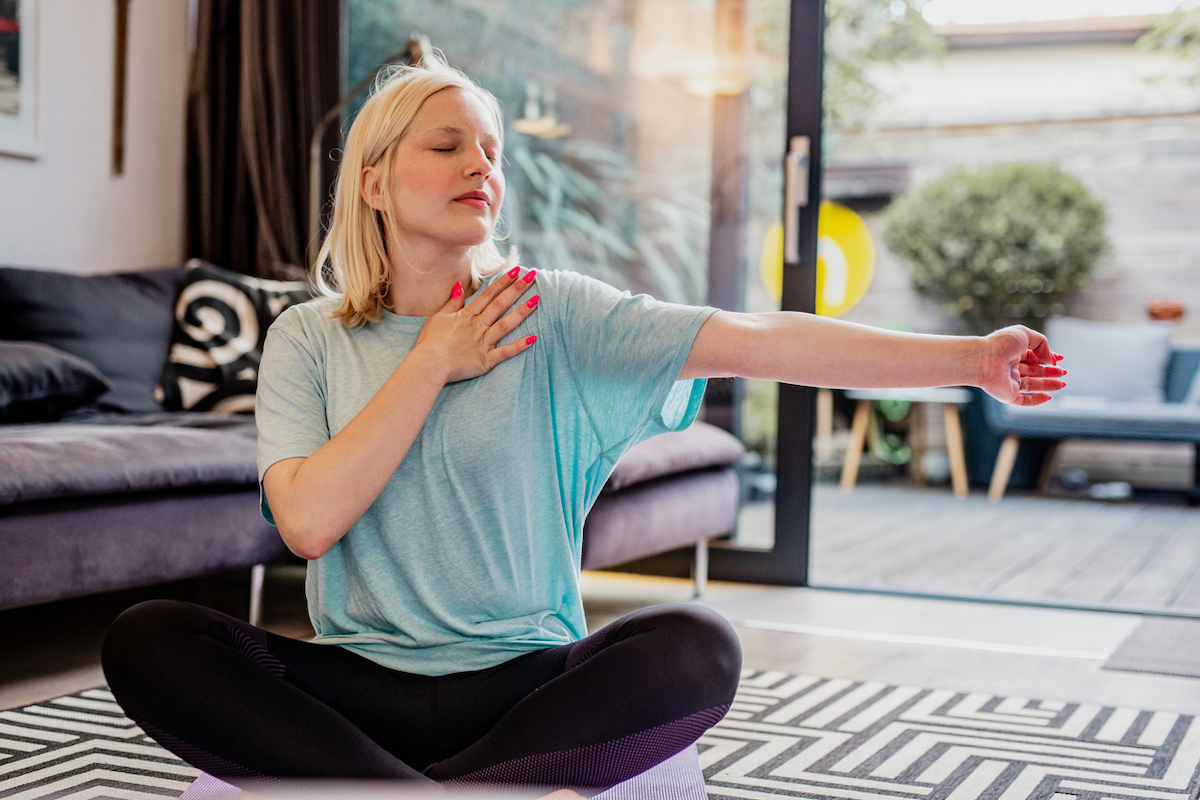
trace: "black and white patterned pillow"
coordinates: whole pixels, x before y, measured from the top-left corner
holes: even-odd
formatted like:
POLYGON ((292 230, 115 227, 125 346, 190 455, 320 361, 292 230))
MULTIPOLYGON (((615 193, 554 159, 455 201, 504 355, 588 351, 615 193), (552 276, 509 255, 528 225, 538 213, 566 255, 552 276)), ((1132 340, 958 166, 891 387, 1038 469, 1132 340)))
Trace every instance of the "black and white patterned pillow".
POLYGON ((227 270, 197 259, 188 262, 188 272, 175 306, 175 324, 171 348, 155 392, 155 399, 168 410, 212 411, 230 413, 252 411, 262 349, 268 327, 287 307, 311 299, 308 283, 259 279, 227 270))

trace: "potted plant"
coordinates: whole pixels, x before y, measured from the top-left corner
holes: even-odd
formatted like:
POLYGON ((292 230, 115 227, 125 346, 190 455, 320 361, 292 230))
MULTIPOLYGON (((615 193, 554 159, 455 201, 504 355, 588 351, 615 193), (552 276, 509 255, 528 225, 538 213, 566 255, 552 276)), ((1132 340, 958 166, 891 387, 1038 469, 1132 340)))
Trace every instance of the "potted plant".
POLYGON ((1018 322, 1040 329, 1048 317, 1064 314, 1067 294, 1085 283, 1099 254, 1106 248, 1104 205, 1076 180, 1053 166, 1017 163, 950 173, 898 198, 886 212, 884 240, 889 249, 910 266, 915 292, 938 303, 946 314, 960 319, 968 332, 983 333, 1018 322))
MULTIPOLYGON (((945 313, 960 320, 966 332, 981 334, 1018 322, 1040 330, 1048 317, 1064 314, 1068 293, 1087 282, 1099 254, 1107 247, 1104 205, 1076 180, 1053 166, 1018 163, 973 170, 958 170, 899 197, 885 214, 884 244, 910 266, 915 292, 938 303, 945 313)), ((976 484, 987 483, 1002 439, 985 426, 980 396, 975 398, 964 417, 965 446, 969 478, 976 484)), ((1045 444, 1028 439, 1022 442, 1009 487, 1029 488, 1036 479, 1046 452, 1045 444)))

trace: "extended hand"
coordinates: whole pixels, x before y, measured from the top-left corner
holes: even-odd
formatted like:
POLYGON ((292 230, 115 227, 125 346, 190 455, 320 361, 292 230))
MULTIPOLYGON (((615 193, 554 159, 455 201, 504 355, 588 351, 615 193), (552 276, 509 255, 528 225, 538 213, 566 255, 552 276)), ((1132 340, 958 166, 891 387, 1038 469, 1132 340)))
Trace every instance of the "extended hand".
POLYGON ((445 306, 427 319, 414 346, 414 353, 418 350, 433 357, 439 365, 446 383, 461 381, 485 374, 499 363, 528 349, 538 337, 529 336, 497 348, 497 343, 514 329, 533 312, 539 298, 535 295, 506 316, 502 316, 532 284, 536 272, 531 270, 518 279, 520 270, 515 266, 510 272, 496 280, 465 307, 462 288, 458 283, 445 306))
POLYGON ((1014 325, 994 332, 985 338, 988 347, 982 376, 978 385, 996 399, 1016 405, 1029 406, 1041 404, 1051 399, 1050 392, 1063 388, 1066 384, 1060 379, 1067 371, 1055 366, 1062 357, 1052 352, 1044 336, 1024 326, 1014 325))

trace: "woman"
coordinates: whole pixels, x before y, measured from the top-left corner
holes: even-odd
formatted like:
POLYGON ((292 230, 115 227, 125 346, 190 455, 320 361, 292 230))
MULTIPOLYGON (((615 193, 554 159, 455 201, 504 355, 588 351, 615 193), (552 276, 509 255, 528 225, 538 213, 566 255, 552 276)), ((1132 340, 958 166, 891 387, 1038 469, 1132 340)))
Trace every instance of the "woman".
POLYGON ((562 787, 593 793, 637 774, 689 745, 725 714, 736 690, 741 652, 729 623, 699 605, 645 609, 587 636, 577 582, 583 518, 619 457, 639 440, 692 422, 707 377, 740 375, 817 386, 868 387, 972 384, 1007 402, 1036 405, 1064 384, 1044 337, 1018 325, 979 339, 900 334, 794 313, 740 314, 634 298, 574 273, 525 271, 501 257, 492 239, 504 193, 501 114, 494 98, 437 59, 425 68, 402 68, 381 81, 352 126, 336 190, 333 224, 319 258, 333 277, 316 276, 326 299, 287 310, 269 331, 259 382, 257 414, 263 511, 293 552, 311 561, 306 586, 316 640, 290 641, 195 605, 158 601, 132 608, 115 623, 102 653, 105 671, 118 702, 152 737, 197 767, 235 783, 281 777, 388 778, 430 783, 484 782, 562 787))

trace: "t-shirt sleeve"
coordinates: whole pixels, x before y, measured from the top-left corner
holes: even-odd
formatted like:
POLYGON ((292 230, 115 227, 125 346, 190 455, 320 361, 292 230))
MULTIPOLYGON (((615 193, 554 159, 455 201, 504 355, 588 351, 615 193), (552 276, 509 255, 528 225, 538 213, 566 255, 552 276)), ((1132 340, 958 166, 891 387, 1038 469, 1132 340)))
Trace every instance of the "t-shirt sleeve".
POLYGON ((268 468, 279 461, 295 457, 308 457, 330 439, 326 410, 325 384, 316 354, 305 343, 308 338, 283 330, 278 322, 268 331, 259 370, 255 413, 258 432, 257 463, 263 517, 272 524, 276 524, 261 483, 268 468))
POLYGON ((676 381, 701 325, 718 309, 661 302, 646 295, 633 296, 594 279, 571 273, 561 273, 565 300, 561 305, 560 328, 580 399, 604 454, 617 456, 636 443, 659 433, 685 428, 696 418, 704 393, 705 379, 676 381))

